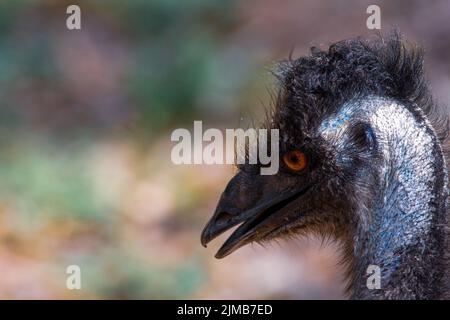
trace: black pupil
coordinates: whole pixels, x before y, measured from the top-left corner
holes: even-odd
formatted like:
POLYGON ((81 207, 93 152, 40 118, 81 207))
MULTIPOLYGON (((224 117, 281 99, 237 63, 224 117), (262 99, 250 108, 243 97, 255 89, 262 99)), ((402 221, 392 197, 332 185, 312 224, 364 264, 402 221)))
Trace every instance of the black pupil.
POLYGON ((295 155, 291 155, 290 160, 293 162, 298 162, 298 157, 295 155))

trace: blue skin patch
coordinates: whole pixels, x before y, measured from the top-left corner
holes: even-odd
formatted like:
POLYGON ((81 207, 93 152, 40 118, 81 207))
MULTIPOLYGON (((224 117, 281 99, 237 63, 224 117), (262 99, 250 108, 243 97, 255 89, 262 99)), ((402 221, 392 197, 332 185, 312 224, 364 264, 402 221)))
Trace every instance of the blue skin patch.
POLYGON ((354 116, 355 110, 356 109, 352 108, 348 105, 344 105, 335 116, 333 116, 324 120, 321 125, 319 129, 319 131, 325 133, 329 133, 333 131, 338 131, 345 127, 353 116, 354 116))
POLYGON ((377 145, 376 144, 376 137, 373 128, 371 126, 367 126, 365 129, 366 135, 371 146, 377 145))

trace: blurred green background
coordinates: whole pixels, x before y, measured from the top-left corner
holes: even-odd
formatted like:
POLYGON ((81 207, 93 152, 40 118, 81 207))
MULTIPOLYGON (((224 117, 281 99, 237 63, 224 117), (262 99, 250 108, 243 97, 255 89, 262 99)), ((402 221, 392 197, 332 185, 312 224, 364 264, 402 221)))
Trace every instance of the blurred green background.
POLYGON ((197 298, 343 298, 342 274, 337 266, 336 248, 311 239, 284 242, 265 248, 250 246, 220 261, 212 258, 220 241, 215 241, 207 250, 201 247, 199 240, 201 230, 214 209, 217 199, 234 170, 231 166, 174 166, 170 160, 170 133, 177 127, 192 129, 193 120, 202 120, 205 127, 230 128, 245 126, 264 115, 264 106, 269 106, 273 80, 268 72, 274 61, 286 58, 292 49, 294 57, 305 54, 312 45, 324 47, 337 40, 368 33, 366 8, 370 4, 380 4, 382 12, 382 32, 397 27, 408 37, 427 48, 427 69, 435 97, 445 105, 449 100, 450 1, 290 1, 150 0, 125 1, 113 0, 71 1, 3 0, 0 4, 0 298, 59 298, 117 298, 132 299, 197 298), (81 6, 82 30, 69 31, 66 27, 66 9, 71 3, 81 6), (66 266, 78 264, 82 271, 82 290, 67 290, 66 285, 66 266))

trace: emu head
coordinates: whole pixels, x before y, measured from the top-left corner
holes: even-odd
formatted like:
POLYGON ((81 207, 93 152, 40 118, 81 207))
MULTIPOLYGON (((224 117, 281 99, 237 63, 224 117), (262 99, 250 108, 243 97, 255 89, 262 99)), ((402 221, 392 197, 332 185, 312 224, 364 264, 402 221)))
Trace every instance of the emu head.
MULTIPOLYGON (((421 50, 394 35, 387 39, 364 40, 356 39, 335 43, 325 52, 312 47, 310 56, 282 62, 278 74, 280 89, 268 127, 280 130, 280 171, 274 175, 260 175, 258 165, 244 165, 231 180, 222 195, 215 212, 202 233, 201 240, 204 246, 220 234, 236 225, 240 225, 217 252, 216 257, 222 258, 248 243, 261 242, 275 238, 312 232, 340 237, 348 240, 350 252, 365 247, 388 257, 406 243, 411 231, 418 232, 426 227, 426 212, 444 212, 447 195, 447 173, 438 139, 439 134, 428 121, 434 121, 433 106, 423 79, 421 50), (395 234, 386 232, 391 229, 396 225, 395 234), (376 242, 390 242, 382 247, 376 242), (409 223, 412 216, 417 220, 409 223)), ((374 252, 364 252, 380 265, 393 266, 393 260, 384 260, 374 252)))

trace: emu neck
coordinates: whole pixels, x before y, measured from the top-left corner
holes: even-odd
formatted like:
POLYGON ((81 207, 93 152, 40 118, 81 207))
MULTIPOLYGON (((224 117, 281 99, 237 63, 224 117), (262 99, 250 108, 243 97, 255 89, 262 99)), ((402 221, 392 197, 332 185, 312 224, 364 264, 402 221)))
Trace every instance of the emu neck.
POLYGON ((379 100, 371 103, 368 121, 376 131, 381 157, 381 163, 376 180, 377 186, 371 204, 367 206, 369 210, 359 212, 360 222, 353 239, 354 277, 352 284, 352 297, 358 299, 429 299, 438 298, 443 288, 445 244, 446 203, 447 195, 447 174, 441 148, 435 134, 419 110, 411 110, 395 103, 379 100), (379 267, 380 275, 380 288, 369 289, 367 283, 374 283, 374 269, 368 274, 369 265, 379 267))

